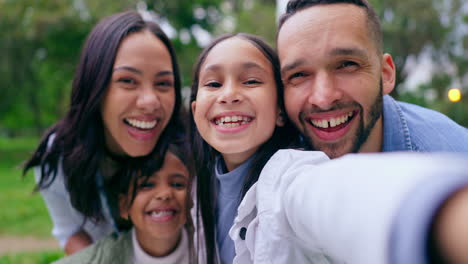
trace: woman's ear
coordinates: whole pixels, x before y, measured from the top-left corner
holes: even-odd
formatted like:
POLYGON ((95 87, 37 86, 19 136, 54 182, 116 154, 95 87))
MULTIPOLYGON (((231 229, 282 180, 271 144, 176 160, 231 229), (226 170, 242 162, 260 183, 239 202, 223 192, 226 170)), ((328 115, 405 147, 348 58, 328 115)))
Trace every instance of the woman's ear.
POLYGON ((285 125, 285 118, 284 113, 281 109, 280 111, 279 109, 278 114, 276 121, 276 125, 279 127, 281 127, 285 125))
POLYGON ((125 195, 120 194, 119 197, 119 209, 120 215, 123 219, 128 220, 129 220, 129 208, 127 200, 125 195))

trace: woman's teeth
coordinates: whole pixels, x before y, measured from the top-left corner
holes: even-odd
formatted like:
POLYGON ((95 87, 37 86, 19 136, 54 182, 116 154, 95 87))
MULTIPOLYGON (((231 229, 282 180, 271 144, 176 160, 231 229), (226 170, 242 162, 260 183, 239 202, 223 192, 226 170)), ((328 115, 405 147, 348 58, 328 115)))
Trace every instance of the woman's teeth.
POLYGON ((157 120, 149 121, 144 121, 133 119, 125 119, 126 123, 134 127, 141 129, 150 129, 154 128, 157 124, 157 120))

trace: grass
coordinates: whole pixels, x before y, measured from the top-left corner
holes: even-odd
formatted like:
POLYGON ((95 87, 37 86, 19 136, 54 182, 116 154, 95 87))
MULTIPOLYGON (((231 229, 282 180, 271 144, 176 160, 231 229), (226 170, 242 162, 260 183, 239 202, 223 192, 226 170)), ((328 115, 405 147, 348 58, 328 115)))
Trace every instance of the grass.
POLYGON ((37 145, 39 139, 35 138, 20 138, 14 139, 0 138, 0 209, 0 235, 19 236, 50 237, 50 233, 52 226, 46 207, 39 193, 32 193, 35 183, 32 171, 29 171, 25 178, 22 177, 22 172, 19 166, 26 160, 37 145))
POLYGON ((0 259, 0 264, 48 264, 64 256, 63 252, 60 250, 55 251, 34 252, 30 253, 18 253, 20 254, 1 256, 0 259))

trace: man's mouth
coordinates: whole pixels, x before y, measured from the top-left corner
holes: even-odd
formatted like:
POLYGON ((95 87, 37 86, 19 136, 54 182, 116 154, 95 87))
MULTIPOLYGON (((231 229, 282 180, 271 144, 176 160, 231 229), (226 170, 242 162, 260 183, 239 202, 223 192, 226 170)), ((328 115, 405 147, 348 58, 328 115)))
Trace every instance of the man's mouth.
POLYGON ((248 116, 232 115, 234 116, 229 116, 217 117, 212 120, 212 122, 219 126, 225 127, 228 128, 232 128, 240 126, 251 122, 253 118, 249 116, 248 116))
POLYGON ((349 112, 338 116, 325 119, 311 118, 309 120, 310 124, 314 127, 321 130, 325 130, 331 132, 338 130, 344 127, 353 119, 357 112, 358 111, 351 111, 349 112))
POLYGON ((130 126, 141 130, 150 130, 154 128, 156 126, 158 122, 156 119, 151 121, 144 121, 135 119, 125 118, 123 122, 130 126))

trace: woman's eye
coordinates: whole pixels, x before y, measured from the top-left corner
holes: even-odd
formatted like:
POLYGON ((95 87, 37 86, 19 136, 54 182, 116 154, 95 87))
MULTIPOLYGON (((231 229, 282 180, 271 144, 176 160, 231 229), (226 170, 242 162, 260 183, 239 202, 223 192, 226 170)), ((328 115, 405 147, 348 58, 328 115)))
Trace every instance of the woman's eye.
POLYGON ((159 86, 165 86, 172 87, 173 85, 174 84, 170 81, 159 81, 161 82, 156 82, 156 85, 159 86))
POLYGON ((118 82, 126 84, 134 84, 137 82, 134 79, 130 78, 122 78, 118 79, 118 82))

